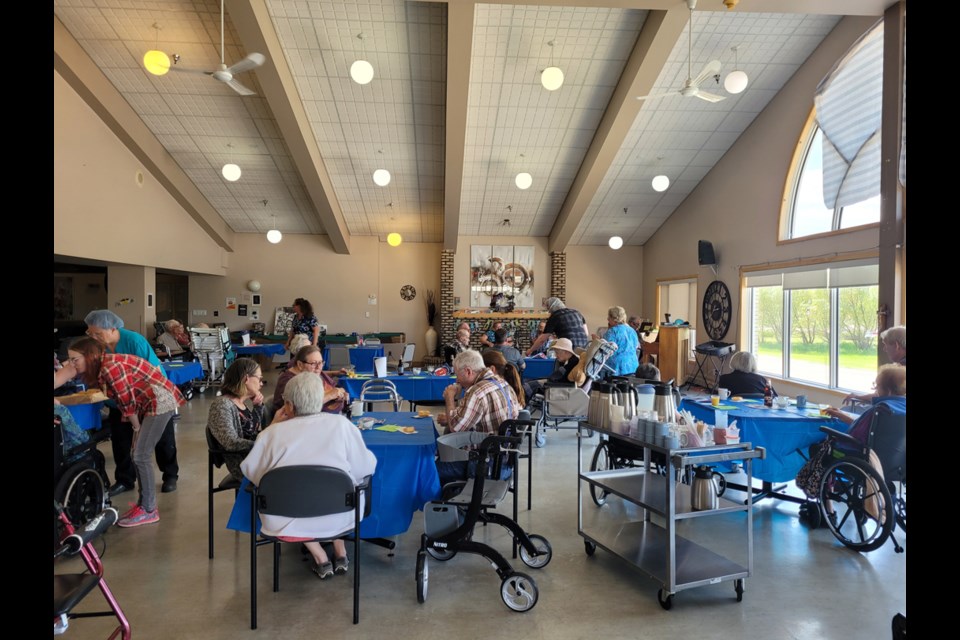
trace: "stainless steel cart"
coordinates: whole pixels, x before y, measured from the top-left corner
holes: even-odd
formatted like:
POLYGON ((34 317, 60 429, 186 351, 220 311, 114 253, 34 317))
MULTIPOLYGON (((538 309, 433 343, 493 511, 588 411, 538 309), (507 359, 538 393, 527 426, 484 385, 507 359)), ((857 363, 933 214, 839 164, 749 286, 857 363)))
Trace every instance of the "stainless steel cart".
POLYGON ((644 449, 644 464, 640 466, 598 471, 583 470, 582 443, 585 435, 581 431, 578 445, 578 532, 584 539, 586 554, 593 555, 598 546, 640 570, 662 585, 657 598, 664 609, 671 609, 674 594, 686 589, 733 580, 738 602, 742 600, 744 581, 753 573, 753 526, 752 497, 748 492, 746 504, 719 497, 719 508, 703 511, 692 510, 689 485, 676 482, 677 471, 689 466, 736 460, 743 462, 749 487, 752 481, 752 459, 764 456, 764 450, 745 443, 686 449, 667 449, 585 423, 581 427, 582 431, 590 429, 644 449), (708 517, 746 511, 745 527, 746 565, 741 564, 677 534, 677 521, 708 517), (637 520, 584 523, 584 483, 641 507, 642 517, 637 520), (665 474, 656 473, 651 464, 651 452, 662 453, 666 459, 665 474), (651 519, 652 514, 658 516, 659 523, 651 519))

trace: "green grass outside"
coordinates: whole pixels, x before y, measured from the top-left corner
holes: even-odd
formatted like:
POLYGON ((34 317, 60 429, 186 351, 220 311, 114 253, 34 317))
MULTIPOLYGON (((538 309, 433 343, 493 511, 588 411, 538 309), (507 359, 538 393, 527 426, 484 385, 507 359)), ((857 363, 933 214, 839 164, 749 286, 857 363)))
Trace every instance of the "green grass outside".
MULTIPOLYGON (((872 349, 865 352, 859 351, 852 342, 842 342, 840 346, 840 361, 845 368, 869 370, 875 370, 877 366, 877 353, 872 349)), ((824 343, 815 343, 811 345, 794 345, 791 354, 794 359, 827 365, 829 361, 828 345, 824 343)), ((767 342, 760 344, 758 350, 760 355, 777 358, 781 356, 783 349, 780 343, 767 342)))

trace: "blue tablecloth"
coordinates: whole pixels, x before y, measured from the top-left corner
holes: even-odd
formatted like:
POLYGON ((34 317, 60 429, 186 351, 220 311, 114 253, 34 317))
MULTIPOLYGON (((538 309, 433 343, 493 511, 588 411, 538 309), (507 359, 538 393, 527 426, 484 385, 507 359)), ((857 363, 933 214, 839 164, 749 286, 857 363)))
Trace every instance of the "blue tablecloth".
POLYGON ((195 379, 202 378, 204 374, 201 364, 195 361, 190 362, 162 362, 161 365, 168 379, 176 385, 180 385, 195 379))
MULTIPOLYGON (((784 482, 793 480, 805 461, 799 452, 806 453, 809 446, 826 438, 819 430, 819 426, 827 426, 845 432, 849 427, 837 419, 819 415, 816 409, 799 410, 793 406, 784 409, 763 407, 762 403, 734 402, 728 400, 721 404, 736 408, 726 411, 729 424, 736 420, 740 433, 741 442, 749 442, 756 446, 766 447, 767 459, 753 459, 753 476, 768 482, 784 482)), ((709 401, 697 402, 685 397, 680 406, 680 410, 689 410, 695 418, 711 425, 715 424, 715 411, 709 401)))
MULTIPOLYGON (((383 345, 377 345, 373 346, 347 346, 351 363, 357 372, 366 373, 374 373, 374 368, 373 361, 375 357, 382 357, 386 354, 383 345)), ((323 358, 325 363, 329 363, 329 352, 330 346, 323 349, 323 358)), ((329 368, 329 364, 325 365, 329 368)))
POLYGON ((258 354, 262 354, 271 357, 274 355, 281 355, 285 353, 286 349, 284 344, 274 343, 261 344, 245 346, 235 345, 232 347, 238 356, 246 356, 258 354))
MULTIPOLYGON (((394 383, 400 396, 405 400, 415 402, 438 401, 443 399, 443 392, 446 387, 455 382, 456 378, 452 376, 435 376, 431 374, 418 376, 406 374, 402 376, 394 375, 387 376, 385 379, 394 383)), ((373 378, 369 375, 362 375, 355 378, 349 378, 345 376, 340 376, 337 385, 347 390, 352 400, 359 397, 362 385, 373 378)))
POLYGON ((95 430, 101 428, 101 408, 104 402, 95 402, 95 403, 72 405, 65 405, 82 430, 95 430))
MULTIPOLYGON (((405 533, 410 526, 414 513, 426 503, 439 497, 441 488, 435 464, 436 432, 432 418, 420 419, 414 413, 371 412, 363 416, 387 420, 387 424, 416 427, 418 433, 408 434, 370 430, 361 432, 364 440, 377 459, 377 468, 372 480, 370 514, 361 522, 361 538, 389 537, 405 533)), ((227 525, 227 529, 248 532, 250 519, 250 496, 243 487, 239 493, 227 525)))
POLYGON ((522 376, 524 380, 543 379, 549 377, 555 368, 556 359, 551 358, 525 357, 525 368, 522 376))

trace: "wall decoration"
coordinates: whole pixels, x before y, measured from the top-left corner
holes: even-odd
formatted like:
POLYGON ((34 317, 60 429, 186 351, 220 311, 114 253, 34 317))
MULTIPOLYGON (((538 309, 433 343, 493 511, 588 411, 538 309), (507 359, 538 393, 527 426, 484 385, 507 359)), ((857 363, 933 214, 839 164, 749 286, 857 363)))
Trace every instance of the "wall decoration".
POLYGON ((471 245, 470 307, 488 307, 495 294, 501 293, 507 302, 512 301, 517 308, 533 308, 534 256, 534 245, 503 246, 497 245, 471 245))
POLYGON ((407 284, 402 287, 400 291, 400 295, 403 300, 408 301, 413 300, 416 296, 416 290, 414 286, 407 284))
POLYGON ((292 306, 290 307, 276 307, 274 327, 272 333, 276 335, 287 335, 292 327, 296 314, 292 306))
POLYGON ((227 297, 225 302, 225 306, 227 310, 236 310, 237 306, 237 297, 227 297))
POLYGON ((247 316, 248 309, 248 305, 244 304, 240 304, 239 306, 238 304, 238 316, 243 317, 247 316))
POLYGON ((253 294, 252 297, 252 306, 257 307, 261 305, 261 294, 253 294))

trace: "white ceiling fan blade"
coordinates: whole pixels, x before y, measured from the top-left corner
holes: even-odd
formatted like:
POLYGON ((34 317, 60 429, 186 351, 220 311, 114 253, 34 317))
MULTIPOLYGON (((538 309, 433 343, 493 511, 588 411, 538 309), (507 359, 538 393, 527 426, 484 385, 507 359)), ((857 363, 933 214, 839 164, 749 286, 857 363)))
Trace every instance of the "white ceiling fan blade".
POLYGON ((245 96, 256 95, 256 93, 245 86, 236 80, 232 79, 228 81, 223 81, 227 86, 231 87, 234 91, 240 95, 245 96))
POLYGON ((175 66, 171 66, 169 70, 179 73, 187 73, 197 75, 205 75, 209 76, 212 75, 212 72, 204 71, 197 69, 192 69, 181 67, 175 66))
POLYGON ((711 60, 697 76, 692 81, 693 86, 698 86, 706 80, 719 74, 721 69, 721 64, 719 60, 711 60))
POLYGON ((650 100, 657 99, 679 95, 681 95, 679 91, 671 91, 664 93, 654 94, 643 96, 639 96, 635 99, 640 100, 650 100))
POLYGON ((236 75, 243 72, 262 66, 266 59, 264 55, 260 53, 250 53, 247 57, 228 68, 227 71, 233 75, 236 75))
POLYGON ((725 98, 727 97, 714 94, 700 90, 695 97, 696 97, 709 102, 714 103, 727 99, 725 98))

